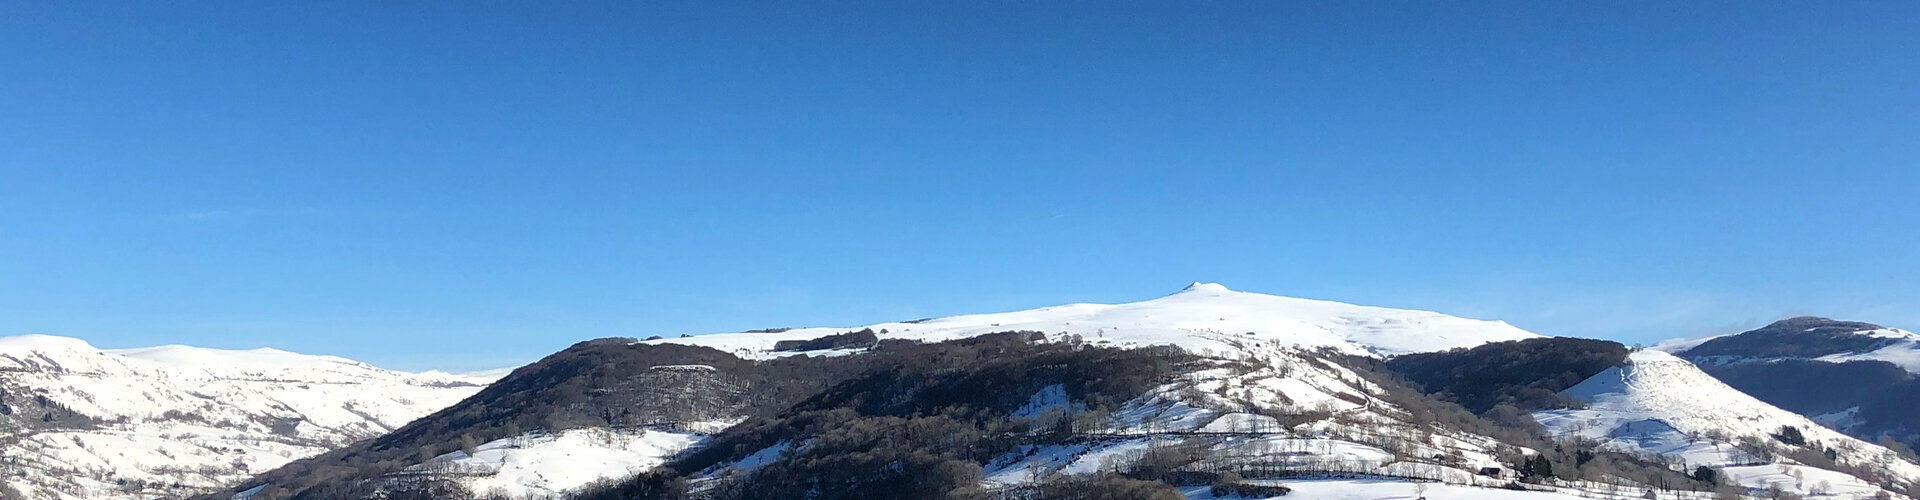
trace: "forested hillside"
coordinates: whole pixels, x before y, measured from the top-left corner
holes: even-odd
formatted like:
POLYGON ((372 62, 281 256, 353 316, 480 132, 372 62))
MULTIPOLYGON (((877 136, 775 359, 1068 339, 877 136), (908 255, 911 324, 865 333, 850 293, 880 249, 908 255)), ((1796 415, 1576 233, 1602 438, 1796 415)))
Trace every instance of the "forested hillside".
POLYGON ((1417 384, 1425 391, 1443 399, 1457 403, 1474 412, 1485 412, 1501 404, 1528 411, 1577 403, 1557 394, 1607 368, 1623 364, 1629 350, 1619 343, 1600 340, 1554 337, 1491 343, 1471 348, 1459 348, 1441 352, 1408 354, 1390 359, 1386 367, 1417 384))

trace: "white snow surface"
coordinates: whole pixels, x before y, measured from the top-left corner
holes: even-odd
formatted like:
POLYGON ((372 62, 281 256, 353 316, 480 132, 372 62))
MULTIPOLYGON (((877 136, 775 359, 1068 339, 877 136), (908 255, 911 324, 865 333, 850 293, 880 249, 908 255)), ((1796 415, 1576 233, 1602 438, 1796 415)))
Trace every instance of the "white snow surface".
MULTIPOLYGON (((1465 485, 1483 481, 1468 470, 1501 466, 1493 451, 1501 445, 1491 438, 1445 429, 1426 429, 1407 423, 1408 413, 1379 399, 1382 389, 1341 366, 1311 360, 1313 355, 1296 346, 1224 335, 1217 339, 1231 347, 1241 362, 1216 361, 1217 366, 1188 373, 1110 411, 1103 428, 1085 434, 1086 439, 1061 444, 1028 446, 991 460, 985 468, 984 487, 993 488, 1012 486, 1055 475, 1100 473, 1138 460, 1155 443, 1188 445, 1200 440, 1207 448, 1204 469, 1248 466, 1337 469, 1345 473, 1442 479, 1465 485), (1312 410, 1326 417, 1288 425, 1269 415, 1296 414, 1312 410), (1256 365, 1240 364, 1255 359, 1256 365)), ((1033 400, 1056 400, 1043 389, 1033 400)))
MULTIPOLYGON (((1740 437, 1751 437, 1767 441, 1784 426, 1797 427, 1809 442, 1835 448, 1842 463, 1870 465, 1909 480, 1920 479, 1920 466, 1898 459, 1893 452, 1829 429, 1801 415, 1774 407, 1728 386, 1684 360, 1654 349, 1633 352, 1624 366, 1610 368, 1562 392, 1587 402, 1587 408, 1539 411, 1533 417, 1556 435, 1587 437, 1621 451, 1659 454, 1684 461, 1688 466, 1707 465, 1712 466, 1743 465, 1757 460, 1732 446, 1740 437), (1715 430, 1726 435, 1725 441, 1708 440, 1707 433, 1715 430)), ((1748 487, 1764 488, 1768 484, 1740 483, 1748 487)))
POLYGON ((8 481, 31 498, 78 499, 124 499, 180 496, 230 485, 258 472, 385 432, 465 398, 492 381, 484 377, 386 370, 341 357, 298 354, 274 349, 226 350, 173 345, 130 349, 101 350, 79 339, 46 335, 0 337, 0 385, 12 414, 0 416, 0 451, 25 475, 8 481), (52 423, 40 420, 48 412, 57 415, 52 423))
POLYGON ((703 442, 708 437, 706 433, 652 429, 620 429, 587 428, 563 431, 559 434, 536 433, 493 441, 477 446, 473 454, 457 451, 435 458, 427 463, 410 467, 410 471, 456 472, 470 490, 479 493, 495 493, 514 498, 542 498, 558 495, 606 477, 624 477, 658 465, 680 451, 703 442))
MULTIPOLYGON (((1423 490, 1416 490, 1418 484, 1410 481, 1378 479, 1345 479, 1341 480, 1320 480, 1286 481, 1280 483, 1294 489, 1290 494, 1274 498, 1320 500, 1414 500, 1421 497, 1431 500, 1572 500, 1592 497, 1549 491, 1516 491, 1485 487, 1478 487, 1437 483, 1423 483, 1423 490)), ((1215 498, 1206 492, 1206 488, 1193 488, 1186 492, 1189 498, 1215 498)))
POLYGON ((1730 482, 1758 489, 1777 488, 1785 492, 1801 495, 1815 495, 1848 498, 1871 498, 1880 488, 1843 473, 1794 464, 1768 464, 1760 465, 1726 467, 1721 470, 1730 482))
MULTIPOLYGON (((766 358, 799 353, 772 351, 776 341, 803 340, 864 329, 880 332, 881 339, 896 338, 935 342, 1005 331, 1037 331, 1051 335, 1080 335, 1085 341, 1119 346, 1176 345, 1194 352, 1219 351, 1228 348, 1213 339, 1195 333, 1249 334, 1250 338, 1310 347, 1332 347, 1354 355, 1391 355, 1475 346, 1486 343, 1540 337, 1504 322, 1461 318, 1433 312, 1385 308, 1236 291, 1215 283, 1195 283, 1176 293, 1151 300, 1121 304, 1072 304, 1004 313, 963 315, 912 322, 897 322, 851 327, 798 328, 784 331, 710 334, 650 340, 645 342, 708 346, 748 358, 766 358)), ((847 354, 841 350, 806 352, 811 355, 847 354)))
POLYGON ((1816 359, 1824 361, 1841 362, 1859 360, 1874 360, 1885 361, 1899 366, 1911 373, 1920 374, 1920 334, 1898 329, 1886 328, 1856 332, 1855 334, 1894 340, 1891 344, 1876 350, 1857 354, 1839 354, 1824 356, 1816 359))
MULTIPOLYGON (((1397 479, 1309 479, 1280 481, 1252 481, 1280 483, 1294 490, 1289 495, 1271 498, 1291 500, 1415 500, 1421 498, 1428 500, 1565 500, 1588 499, 1625 500, 1641 499, 1645 491, 1637 488, 1624 488, 1616 490, 1594 489, 1551 488, 1531 485, 1542 490, 1519 491, 1484 485, 1474 486, 1433 482, 1416 482, 1397 479)), ((1713 500, 1712 494, 1678 491, 1658 491, 1655 497, 1661 500, 1713 500)), ((1182 492, 1191 499, 1238 498, 1244 497, 1212 497, 1206 487, 1186 487, 1182 492)))

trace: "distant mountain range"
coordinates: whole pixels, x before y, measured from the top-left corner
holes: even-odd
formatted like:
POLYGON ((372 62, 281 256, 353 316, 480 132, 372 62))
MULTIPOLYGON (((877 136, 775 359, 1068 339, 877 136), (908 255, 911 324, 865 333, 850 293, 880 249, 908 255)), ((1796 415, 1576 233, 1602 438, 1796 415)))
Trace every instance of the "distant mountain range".
POLYGON ((362 498, 1265 498, 1366 498, 1426 492, 1430 498, 1703 498, 1788 494, 1852 498, 1913 494, 1920 472, 1911 455, 1870 442, 1914 427, 1888 416, 1914 377, 1899 364, 1913 351, 1914 335, 1866 324, 1796 317, 1753 332, 1637 350, 1610 341, 1545 337, 1501 322, 1237 291, 1198 282, 1169 296, 1126 304, 1082 304, 837 328, 801 328, 649 339, 610 338, 582 342, 494 380, 464 376, 392 372, 341 359, 268 351, 222 351, 177 347, 102 352, 73 339, 35 336, 0 339, 0 374, 4 374, 9 488, 24 499, 191 497, 248 500, 362 498), (1809 373, 1828 389, 1782 390, 1779 382, 1809 373))
POLYGON ((491 378, 437 373, 397 372, 338 357, 306 355, 270 349, 236 351, 179 346, 100 350, 79 339, 41 335, 0 338, 0 458, 11 494, 24 498, 127 499, 183 497, 227 486, 294 460, 379 435, 478 392, 491 378))

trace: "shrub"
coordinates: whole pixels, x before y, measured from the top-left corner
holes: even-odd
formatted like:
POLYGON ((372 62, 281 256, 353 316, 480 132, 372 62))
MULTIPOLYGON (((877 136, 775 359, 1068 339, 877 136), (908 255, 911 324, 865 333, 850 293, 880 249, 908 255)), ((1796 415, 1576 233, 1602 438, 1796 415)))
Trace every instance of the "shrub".
POLYGON ((1801 431, 1796 427, 1783 425, 1779 431, 1773 435, 1778 440, 1783 443, 1794 446, 1804 446, 1806 442, 1805 438, 1801 431))

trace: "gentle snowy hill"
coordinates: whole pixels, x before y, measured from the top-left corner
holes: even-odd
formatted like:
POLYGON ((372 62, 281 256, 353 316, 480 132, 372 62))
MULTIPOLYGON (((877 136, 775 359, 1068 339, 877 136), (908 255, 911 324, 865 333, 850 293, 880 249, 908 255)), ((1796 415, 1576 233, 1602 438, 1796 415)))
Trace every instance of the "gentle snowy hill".
POLYGON ((1920 375, 1920 334, 1874 324, 1817 317, 1794 317, 1741 333, 1687 341, 1669 341, 1655 347, 1702 365, 1708 374, 1774 405, 1799 412, 1827 426, 1870 441, 1889 437, 1910 446, 1920 446, 1920 375))
POLYGON ((1642 350, 1630 354, 1627 364, 1601 372, 1562 393, 1588 402, 1585 408, 1538 411, 1533 416, 1553 433, 1598 440, 1610 448, 1631 452, 1659 454, 1686 466, 1730 467, 1731 477, 1752 488, 1778 487, 1805 495, 1817 490, 1854 497, 1868 496, 1879 490, 1867 481, 1838 472, 1813 472, 1813 463, 1832 449, 1831 467, 1862 475, 1884 475, 1904 484, 1920 480, 1920 466, 1904 460, 1891 451, 1826 428, 1805 417, 1764 403, 1723 383, 1683 359, 1660 351, 1642 350), (1779 476, 1742 470, 1741 466, 1802 471, 1802 476, 1828 476, 1824 488, 1817 479, 1780 484, 1779 476), (1802 435, 1803 444, 1788 443, 1776 436, 1789 427, 1802 435))
POLYGON ((79 339, 42 335, 0 338, 0 438, 0 452, 11 475, 6 484, 31 498, 94 499, 177 497, 218 488, 293 460, 383 433, 476 392, 491 380, 482 377, 390 371, 340 357, 307 355, 271 349, 221 350, 176 345, 102 351, 79 339))
POLYGON ((1246 335, 1253 339, 1307 347, 1331 347, 1353 355, 1390 355, 1471 347, 1490 342, 1540 337, 1501 321, 1474 320, 1425 311, 1384 308, 1235 291, 1214 283, 1195 283, 1176 293, 1151 300, 1121 304, 1072 304, 1005 313, 979 314, 841 328, 799 328, 787 330, 717 334, 649 340, 654 343, 672 343, 712 347, 750 359, 804 352, 774 350, 780 341, 801 341, 844 332, 870 330, 883 339, 904 339, 933 342, 1007 331, 1036 331, 1048 334, 1078 335, 1088 342, 1118 346, 1177 345, 1194 352, 1219 351, 1232 348, 1203 333, 1246 335))

